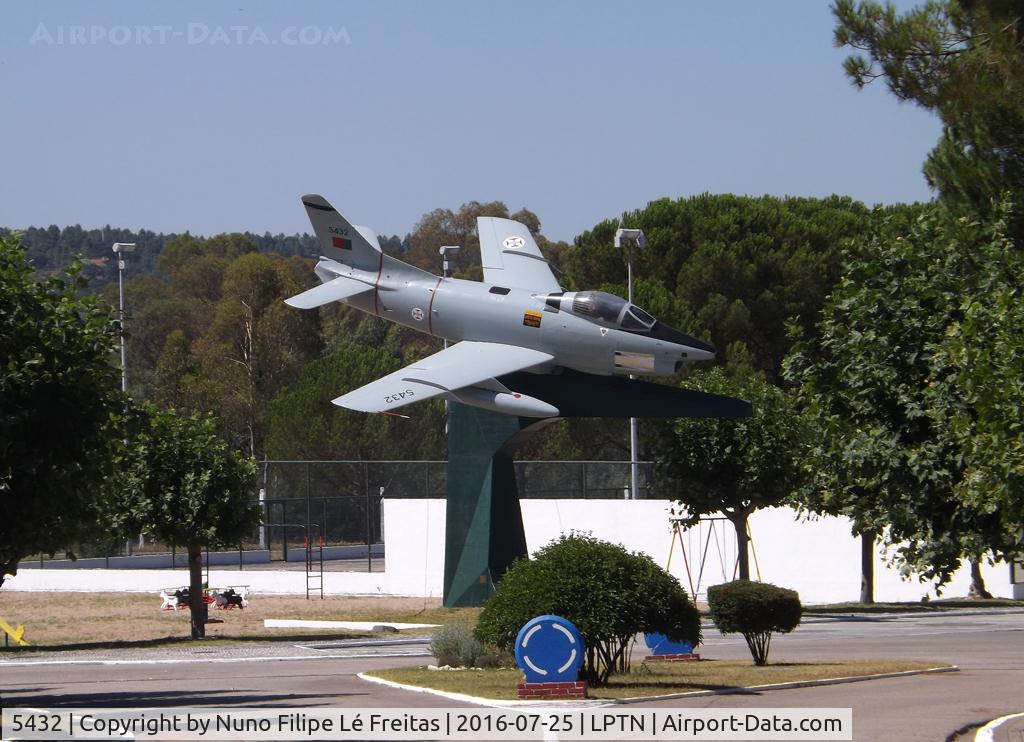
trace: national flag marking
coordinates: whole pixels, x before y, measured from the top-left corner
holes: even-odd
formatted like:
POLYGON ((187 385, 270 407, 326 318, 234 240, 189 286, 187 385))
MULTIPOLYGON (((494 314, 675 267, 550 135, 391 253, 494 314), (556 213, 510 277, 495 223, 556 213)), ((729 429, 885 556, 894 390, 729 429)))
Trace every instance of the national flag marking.
POLYGON ((523 325, 536 328, 540 328, 542 317, 541 313, 530 311, 525 311, 523 319, 523 325))

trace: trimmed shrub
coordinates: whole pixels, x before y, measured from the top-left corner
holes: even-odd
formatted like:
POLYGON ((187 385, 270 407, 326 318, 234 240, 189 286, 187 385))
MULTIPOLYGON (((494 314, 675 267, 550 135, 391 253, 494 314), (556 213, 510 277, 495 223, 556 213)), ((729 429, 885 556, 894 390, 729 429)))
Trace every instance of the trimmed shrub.
POLYGON ((701 638, 699 614, 680 583, 645 555, 587 536, 574 534, 554 541, 537 552, 534 559, 516 561, 503 577, 480 614, 475 633, 477 639, 505 650, 512 650, 517 633, 527 621, 539 615, 554 614, 572 621, 581 632, 586 646, 586 659, 581 675, 594 685, 603 684, 612 672, 624 672, 629 670, 629 644, 637 632, 663 632, 672 640, 699 643, 701 638))
POLYGON ((755 665, 762 666, 766 664, 773 633, 789 633, 799 625, 802 614, 802 606, 797 592, 767 583, 739 580, 710 587, 707 594, 711 618, 722 634, 737 633, 742 634, 751 652, 755 665))
POLYGON ((468 624, 446 624, 434 632, 430 645, 431 652, 437 660, 439 665, 474 667, 478 658, 484 654, 481 644, 473 637, 473 628, 468 624))

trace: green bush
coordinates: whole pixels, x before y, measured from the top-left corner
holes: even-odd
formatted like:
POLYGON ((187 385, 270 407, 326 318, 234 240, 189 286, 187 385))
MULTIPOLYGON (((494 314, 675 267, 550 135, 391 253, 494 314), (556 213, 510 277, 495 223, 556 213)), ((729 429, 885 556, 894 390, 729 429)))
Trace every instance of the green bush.
POLYGON ((575 534, 554 541, 537 552, 534 559, 516 561, 504 576, 481 612, 474 635, 482 641, 506 650, 512 649, 518 632, 527 621, 539 615, 554 614, 572 621, 582 634, 586 647, 586 659, 582 675, 594 685, 603 684, 612 672, 624 672, 629 670, 629 644, 637 632, 663 632, 672 640, 699 643, 701 636, 699 614, 680 583, 645 555, 587 536, 575 534))
POLYGON ((483 655, 483 649, 480 643, 473 637, 473 628, 468 624, 447 624, 435 631, 431 640, 430 649, 440 665, 475 667, 478 658, 483 655))
POLYGON ((756 665, 766 665, 772 633, 790 633, 800 624, 802 608, 797 592, 766 583, 739 580, 708 588, 708 601, 711 617, 722 634, 741 633, 746 641, 756 665))

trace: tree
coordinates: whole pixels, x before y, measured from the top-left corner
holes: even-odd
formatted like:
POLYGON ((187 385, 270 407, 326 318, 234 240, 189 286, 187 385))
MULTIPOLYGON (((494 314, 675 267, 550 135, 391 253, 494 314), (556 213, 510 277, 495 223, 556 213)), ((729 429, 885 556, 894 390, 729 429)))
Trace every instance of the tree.
POLYGON ((834 38, 837 46, 848 46, 858 51, 844 62, 847 74, 859 88, 881 77, 900 100, 911 101, 938 114, 943 124, 943 134, 924 165, 924 173, 946 204, 959 214, 971 213, 990 219, 1005 191, 1009 192, 1017 207, 1009 231, 1016 237, 1022 237, 1024 196, 1024 18, 1019 3, 1012 0, 933 0, 899 15, 892 4, 838 0, 833 7, 837 23, 834 38))
POLYGON ((1019 372, 1003 366, 1003 356, 1021 358, 1020 312, 1009 306, 1019 298, 1022 264, 1006 234, 1005 220, 983 223, 953 216, 938 206, 917 222, 904 239, 877 233, 851 253, 848 271, 825 306, 816 334, 795 345, 786 365, 786 377, 800 385, 799 397, 820 432, 809 451, 806 468, 812 476, 799 501, 812 510, 850 517, 856 534, 883 534, 908 571, 946 583, 965 556, 976 559, 989 550, 1006 557, 1021 552, 1021 506, 1019 420, 1019 372))
POLYGON ((959 277, 958 312, 935 349, 932 366, 950 371, 930 384, 926 391, 932 415, 944 436, 950 438, 963 459, 963 476, 955 486, 956 497, 967 511, 981 514, 981 537, 963 550, 971 561, 972 595, 989 598, 979 568, 981 553, 990 549, 1007 559, 1024 553, 1024 442, 1020 413, 1024 406, 1024 383, 1021 373, 1024 357, 1024 252, 1006 235, 1010 208, 1006 206, 988 225, 959 219, 969 239, 966 252, 955 251, 940 268, 959 277))
POLYGON ((268 404, 279 391, 297 380, 305 363, 318 355, 322 346, 319 312, 300 312, 284 305, 282 299, 300 292, 313 275, 308 261, 295 257, 287 259, 261 253, 239 235, 227 235, 200 242, 191 238, 171 241, 160 263, 171 275, 171 282, 149 300, 142 300, 132 323, 136 339, 128 347, 140 356, 141 366, 151 369, 145 397, 189 411, 216 412, 219 430, 233 445, 244 447, 250 455, 262 455, 268 404))
POLYGON ((255 498, 256 462, 230 449, 217 435, 213 418, 196 414, 189 416, 147 405, 139 411, 130 443, 130 453, 116 483, 117 498, 113 514, 114 525, 130 532, 145 533, 169 545, 186 548, 188 553, 191 632, 193 638, 205 636, 205 605, 202 600, 202 549, 236 545, 259 524, 259 510, 255 498))
MULTIPOLYGON (((873 215, 860 203, 836 196, 826 199, 758 197, 705 194, 691 198, 655 200, 642 209, 622 214, 621 226, 643 228, 649 245, 634 255, 635 294, 637 303, 667 323, 715 343, 722 363, 749 362, 770 381, 776 381, 790 341, 786 334, 786 322, 792 318, 809 329, 839 274, 842 243, 865 231, 873 215)), ((578 237, 569 253, 565 286, 576 289, 602 289, 626 295, 626 256, 612 245, 619 218, 602 222, 578 237)))
POLYGON ((120 392, 120 370, 112 364, 118 343, 118 326, 109 306, 86 294, 81 262, 73 263, 65 275, 33 279, 32 268, 16 238, 0 238, 0 403, 0 585, 7 574, 16 574, 19 560, 34 553, 52 553, 100 531, 97 520, 102 485, 120 452, 119 418, 125 401, 120 392))
POLYGON ((749 565, 747 520, 755 510, 780 504, 790 498, 802 485, 804 474, 800 461, 806 444, 807 428, 790 395, 755 376, 739 379, 731 378, 720 368, 693 375, 686 382, 687 388, 749 400, 753 408, 752 416, 745 419, 683 418, 651 424, 654 429, 652 451, 654 455, 656 477, 666 494, 683 508, 685 526, 695 525, 703 516, 720 512, 732 522, 736 532, 740 579, 749 579, 749 565))
POLYGON ((444 458, 444 408, 440 401, 427 402, 410 411, 410 419, 381 415, 369 415, 337 407, 330 401, 345 392, 371 382, 402 367, 405 361, 382 347, 373 347, 350 341, 323 357, 307 364, 296 384, 278 395, 270 404, 267 445, 270 458, 328 460, 444 458))
POLYGON ((481 611, 475 632, 479 640, 509 650, 523 625, 536 616, 550 614, 562 616, 576 625, 583 637, 587 652, 583 673, 595 685, 606 683, 611 673, 628 671, 630 642, 637 631, 663 633, 671 640, 699 643, 701 636, 699 613, 677 580, 659 567, 648 556, 587 536, 575 534, 561 537, 539 550, 531 560, 519 560, 510 567, 481 611))
POLYGON ((709 587, 707 591, 709 610, 713 621, 722 634, 739 633, 743 635, 756 665, 761 666, 766 664, 773 633, 790 633, 799 625, 802 615, 802 607, 797 592, 767 583, 753 582, 743 579, 709 587))

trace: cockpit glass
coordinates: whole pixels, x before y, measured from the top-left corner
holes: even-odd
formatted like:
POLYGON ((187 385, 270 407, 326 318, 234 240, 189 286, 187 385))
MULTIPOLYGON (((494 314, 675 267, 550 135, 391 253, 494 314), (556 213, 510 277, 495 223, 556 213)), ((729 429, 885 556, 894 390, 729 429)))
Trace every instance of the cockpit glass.
POLYGON ((632 312, 627 312, 622 319, 621 325, 622 329, 627 330, 642 331, 648 329, 648 326, 640 322, 632 312))
POLYGON ((634 315, 640 322, 649 327, 655 323, 655 318, 645 311, 635 305, 630 308, 630 313, 634 315))
POLYGON ((616 324, 623 308, 627 303, 624 299, 605 292, 595 291, 577 292, 573 302, 573 311, 588 316, 594 317, 610 324, 616 324))

